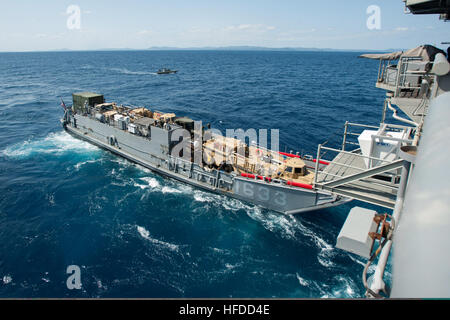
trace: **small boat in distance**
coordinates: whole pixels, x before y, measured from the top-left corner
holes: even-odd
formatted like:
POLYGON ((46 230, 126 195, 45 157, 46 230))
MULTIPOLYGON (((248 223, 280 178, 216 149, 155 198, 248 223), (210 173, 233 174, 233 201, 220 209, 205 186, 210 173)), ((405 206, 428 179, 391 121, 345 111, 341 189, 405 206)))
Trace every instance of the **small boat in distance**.
POLYGON ((160 68, 157 72, 157 74, 173 74, 177 73, 177 70, 172 70, 165 68, 161 69, 160 68))

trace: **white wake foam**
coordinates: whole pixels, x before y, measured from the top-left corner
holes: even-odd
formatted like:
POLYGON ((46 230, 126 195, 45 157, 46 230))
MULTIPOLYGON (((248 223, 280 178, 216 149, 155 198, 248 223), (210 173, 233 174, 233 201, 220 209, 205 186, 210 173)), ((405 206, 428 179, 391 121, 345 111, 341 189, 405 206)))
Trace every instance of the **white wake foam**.
POLYGON ((337 276, 334 278, 338 281, 339 285, 333 289, 332 295, 336 298, 353 298, 357 289, 354 283, 351 279, 347 279, 342 276, 337 276))
POLYGON ((252 210, 248 210, 247 213, 249 217, 261 223, 265 229, 275 233, 280 233, 283 238, 290 239, 296 239, 296 231, 297 227, 295 218, 291 216, 284 215, 277 213, 268 211, 263 213, 260 208, 256 207, 252 210))
POLYGON ((262 212, 260 208, 256 207, 252 210, 246 210, 249 217, 261 223, 264 228, 274 233, 280 234, 285 239, 299 241, 299 235, 305 236, 311 239, 320 251, 317 256, 318 262, 324 267, 329 268, 335 265, 332 259, 336 253, 333 246, 319 236, 293 216, 289 215, 283 215, 275 212, 267 211, 262 212))
POLYGON ((170 193, 178 194, 182 194, 191 193, 193 189, 188 186, 180 184, 175 187, 170 186, 166 185, 161 185, 157 179, 153 177, 143 177, 139 178, 139 182, 134 181, 133 185, 143 190, 147 189, 151 192, 159 192, 165 194, 172 194, 170 193))
POLYGON ((333 246, 320 237, 315 233, 301 223, 300 221, 296 220, 298 227, 302 234, 312 239, 316 245, 320 250, 320 251, 317 257, 319 263, 323 266, 327 268, 334 266, 334 261, 333 263, 332 258, 335 254, 335 250, 333 246))
POLYGON ((165 247, 173 251, 179 251, 179 246, 174 244, 155 239, 150 236, 150 232, 143 227, 139 226, 137 226, 137 230, 140 235, 145 239, 155 244, 160 246, 165 247))
POLYGON ((101 159, 95 159, 93 160, 89 160, 80 162, 74 165, 74 167, 76 170, 77 171, 83 166, 87 164, 95 163, 99 161, 101 161, 101 159))
POLYGON ((89 143, 75 138, 63 131, 55 133, 51 133, 45 138, 34 140, 30 140, 9 146, 2 151, 5 156, 13 158, 23 158, 28 157, 34 154, 54 154, 58 155, 69 152, 83 153, 90 152, 99 151, 100 149, 89 143))
POLYGON ((132 71, 125 68, 108 68, 108 70, 119 73, 129 75, 155 75, 158 74, 154 72, 138 71, 132 71))
POLYGON ((297 272, 296 274, 297 280, 298 280, 300 285, 305 287, 309 287, 310 286, 310 282, 301 277, 297 272))
POLYGON ((167 186, 164 186, 161 190, 161 192, 165 194, 170 193, 183 193, 183 191, 178 189, 167 186))
POLYGON ((2 280, 3 280, 3 284, 6 284, 4 285, 11 283, 12 281, 12 277, 9 275, 5 275, 2 280))
POLYGON ((241 210, 249 211, 256 210, 260 209, 256 206, 247 204, 241 201, 224 195, 214 194, 197 189, 193 189, 191 188, 194 200, 199 203, 203 203, 205 207, 222 207, 227 210, 235 212, 241 210))
POLYGON ((159 189, 160 187, 158 180, 152 177, 145 177, 138 179, 146 182, 145 184, 137 183, 139 182, 134 182, 134 186, 144 190, 145 189, 159 189))

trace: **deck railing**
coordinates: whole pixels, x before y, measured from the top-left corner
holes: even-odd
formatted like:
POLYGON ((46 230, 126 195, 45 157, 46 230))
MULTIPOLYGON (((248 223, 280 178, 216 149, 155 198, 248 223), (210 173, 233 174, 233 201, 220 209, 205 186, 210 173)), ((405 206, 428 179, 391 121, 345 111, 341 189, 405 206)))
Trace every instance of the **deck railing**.
MULTIPOLYGON (((375 157, 370 156, 366 156, 360 153, 360 149, 355 149, 350 152, 339 149, 327 147, 319 143, 317 154, 317 159, 320 159, 322 161, 329 161, 333 165, 337 166, 356 170, 360 172, 363 172, 367 170, 367 168, 353 166, 348 164, 340 163, 336 161, 331 161, 323 158, 322 151, 329 151, 338 154, 347 155, 351 155, 351 156, 369 160, 370 161, 378 161, 381 165, 388 164, 392 163, 392 161, 375 157)), ((319 164, 317 160, 315 170, 315 179, 314 184, 317 184, 317 179, 320 173, 322 173, 326 167, 321 170, 319 164)), ((344 176, 338 176, 327 172, 326 174, 331 176, 340 177, 342 178, 344 176)))
MULTIPOLYGON (((351 146, 359 146, 357 139, 361 134, 361 131, 356 132, 351 130, 356 127, 357 128, 364 129, 380 130, 380 127, 355 123, 347 122, 345 123, 344 132, 342 146, 342 151, 346 151, 346 146, 350 145, 351 146), (348 141, 352 137, 355 139, 352 141, 348 141)), ((397 132, 406 131, 406 135, 409 136, 414 128, 406 126, 391 124, 383 123, 382 125, 384 131, 395 131, 397 132)), ((373 142, 376 139, 384 140, 399 141, 403 143, 408 144, 412 143, 412 140, 406 139, 401 139, 379 135, 373 135, 372 138, 373 142)))
MULTIPOLYGON (((362 159, 367 165, 358 167, 347 163, 342 163, 337 160, 332 160, 330 165, 339 167, 351 173, 344 175, 337 175, 327 170, 325 174, 333 179, 342 179, 355 173, 362 173, 366 171, 391 164, 395 160, 388 160, 373 156, 373 147, 376 142, 393 141, 399 144, 392 147, 392 153, 395 153, 400 146, 413 144, 413 140, 409 139, 399 138, 377 134, 371 135, 371 148, 368 155, 363 155, 357 139, 363 132, 356 132, 354 128, 363 129, 370 129, 384 132, 387 131, 405 132, 405 136, 410 136, 414 128, 406 126, 391 124, 383 124, 379 127, 370 125, 346 122, 344 132, 342 145, 341 149, 327 147, 326 143, 318 145, 317 156, 318 161, 316 162, 315 171, 314 184, 315 188, 321 181, 318 181, 319 176, 326 168, 319 166, 319 161, 331 161, 324 158, 326 154, 334 154, 333 159, 340 154, 362 159), (350 151, 346 150, 348 146, 355 147, 350 151), (349 138, 353 138, 353 141, 349 141, 349 138)), ((392 169, 382 173, 391 180, 389 183, 385 183, 371 179, 370 183, 390 188, 395 190, 399 187, 396 186, 400 172, 396 169, 392 169)))
POLYGON ((432 84, 435 80, 435 76, 429 73, 429 70, 431 70, 432 62, 424 62, 422 57, 401 57, 398 61, 398 65, 392 64, 392 60, 380 60, 380 64, 378 73, 377 84, 383 85, 383 88, 387 89, 393 92, 395 98, 405 96, 408 91, 411 98, 424 98, 429 94, 428 89, 432 87, 432 84), (423 79, 427 79, 427 83, 423 84, 423 79))

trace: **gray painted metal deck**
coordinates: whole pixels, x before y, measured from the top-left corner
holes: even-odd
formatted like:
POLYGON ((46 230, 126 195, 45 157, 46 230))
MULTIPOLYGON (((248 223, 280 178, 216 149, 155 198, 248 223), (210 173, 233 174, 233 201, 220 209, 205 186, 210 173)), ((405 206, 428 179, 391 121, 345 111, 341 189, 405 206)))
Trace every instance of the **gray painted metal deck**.
POLYGON ((353 198, 359 200, 382 206, 390 209, 394 209, 396 198, 396 187, 389 182, 373 178, 375 176, 385 172, 394 171, 401 167, 402 161, 398 161, 371 169, 367 169, 364 162, 364 158, 360 156, 359 151, 351 154, 341 152, 336 157, 323 171, 318 174, 316 188, 332 192, 339 195, 353 198))

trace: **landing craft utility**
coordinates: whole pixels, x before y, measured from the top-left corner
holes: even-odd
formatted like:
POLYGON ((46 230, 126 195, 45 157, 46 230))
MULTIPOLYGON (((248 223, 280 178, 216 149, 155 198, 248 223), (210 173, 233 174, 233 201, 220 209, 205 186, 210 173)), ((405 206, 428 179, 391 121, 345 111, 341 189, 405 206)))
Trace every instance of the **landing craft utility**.
POLYGON ((73 94, 73 105, 69 108, 63 103, 65 114, 61 121, 65 130, 77 137, 88 141, 161 174, 212 192, 225 195, 255 204, 268 209, 288 214, 294 214, 338 205, 350 200, 324 191, 317 191, 313 186, 315 167, 327 165, 322 161, 302 158, 298 155, 277 152, 257 145, 248 145, 240 140, 204 131, 204 128, 196 129, 192 118, 178 117, 173 113, 160 112, 143 107, 133 108, 111 103, 105 103, 103 95, 86 92, 73 94), (189 138, 203 136, 201 142, 189 138), (187 140, 181 139, 187 136, 187 140))

